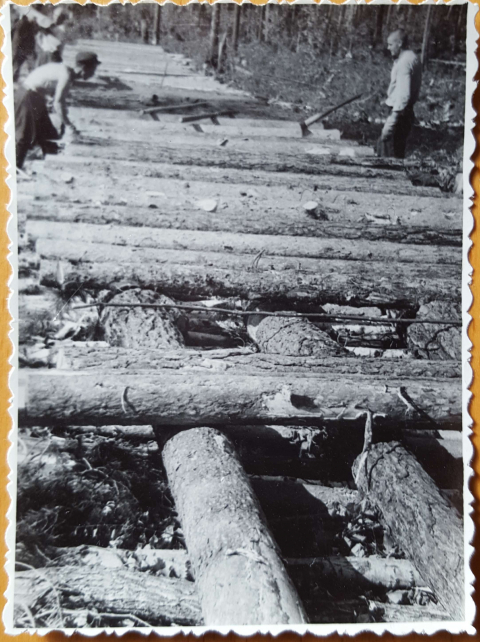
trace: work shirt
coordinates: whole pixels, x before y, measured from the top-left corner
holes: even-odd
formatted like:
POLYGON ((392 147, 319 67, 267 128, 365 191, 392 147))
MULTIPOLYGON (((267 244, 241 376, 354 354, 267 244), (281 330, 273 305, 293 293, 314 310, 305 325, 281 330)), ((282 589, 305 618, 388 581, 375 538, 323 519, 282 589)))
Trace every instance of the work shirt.
POLYGON ((421 85, 422 75, 421 63, 419 58, 412 50, 403 50, 395 61, 392 68, 390 85, 388 87, 386 104, 396 112, 402 111, 407 107, 412 107, 418 99, 421 85))
POLYGON ((65 102, 68 91, 73 81, 74 75, 73 70, 62 63, 49 63, 36 68, 27 76, 23 82, 24 87, 29 90, 36 92, 45 98, 53 98, 53 107, 55 111, 61 118, 63 123, 69 124, 65 102))

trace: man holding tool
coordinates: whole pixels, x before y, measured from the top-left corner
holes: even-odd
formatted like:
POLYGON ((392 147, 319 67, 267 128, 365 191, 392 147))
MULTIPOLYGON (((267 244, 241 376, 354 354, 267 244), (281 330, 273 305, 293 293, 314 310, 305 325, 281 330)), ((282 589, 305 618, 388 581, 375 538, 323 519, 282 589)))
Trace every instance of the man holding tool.
POLYGON ((387 41, 387 47, 395 61, 392 68, 390 84, 388 88, 386 104, 390 107, 391 111, 384 125, 377 147, 378 156, 391 156, 402 159, 405 157, 406 141, 414 122, 414 105, 418 99, 422 80, 422 69, 420 59, 412 50, 408 49, 407 35, 403 30, 399 29, 390 34, 387 41))
POLYGON ((67 126, 74 130, 73 126, 69 121, 66 105, 66 98, 73 83, 77 80, 87 80, 93 75, 100 62, 94 52, 78 52, 75 62, 75 67, 71 68, 63 63, 49 63, 38 67, 27 76, 15 93, 16 160, 17 168, 22 168, 27 152, 38 144, 44 153, 51 152, 57 147, 53 141, 59 139, 63 134, 67 126), (53 100, 53 109, 58 126, 52 122, 47 105, 47 100, 53 100))

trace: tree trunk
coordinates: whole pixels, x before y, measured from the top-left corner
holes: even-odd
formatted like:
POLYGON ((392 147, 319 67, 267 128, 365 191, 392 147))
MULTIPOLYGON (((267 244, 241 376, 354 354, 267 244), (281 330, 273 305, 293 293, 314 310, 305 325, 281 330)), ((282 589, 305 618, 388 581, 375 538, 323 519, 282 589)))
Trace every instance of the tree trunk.
MULTIPOLYGON (((252 206, 251 210, 244 209, 241 214, 241 202, 237 209, 229 208, 227 217, 223 211, 205 213, 199 209, 183 206, 167 205, 159 209, 135 206, 129 207, 111 205, 100 208, 94 205, 79 208, 74 204, 44 204, 37 202, 34 207, 25 202, 20 205, 31 220, 43 220, 48 219, 52 221, 111 225, 112 235, 121 226, 142 226, 216 232, 245 233, 284 236, 314 237, 328 239, 379 241, 395 242, 405 244, 416 244, 431 248, 435 246, 450 246, 461 247, 462 231, 456 226, 411 226, 407 221, 401 225, 389 225, 358 221, 336 223, 336 215, 332 212, 332 221, 316 220, 302 213, 298 215, 298 207, 287 210, 276 210, 273 218, 268 211, 269 207, 252 206)), ((442 255, 442 250, 427 251, 427 257, 433 253, 442 255)))
POLYGON ((259 6, 256 10, 258 15, 257 38, 259 42, 263 42, 265 35, 265 22, 266 6, 259 6))
MULTIPOLYGON (((447 325, 434 325, 426 323, 419 324, 415 327, 411 326, 407 329, 407 344, 411 352, 417 357, 434 360, 449 360, 454 359, 461 363, 462 327, 447 325)), ((417 318, 431 318, 435 315, 439 318, 461 320, 461 306, 446 301, 433 301, 421 306, 417 314, 417 318)))
MULTIPOLYGON (((257 186, 260 190, 263 186, 273 187, 272 199, 278 199, 279 190, 287 188, 299 190, 299 202, 305 189, 314 192, 320 190, 327 192, 331 190, 365 192, 370 196, 374 194, 382 194, 386 211, 396 207, 399 195, 412 197, 412 209, 423 204, 414 202, 416 198, 433 197, 437 207, 441 208, 444 203, 451 205, 448 223, 452 225, 451 220, 457 218, 453 214, 461 210, 462 200, 455 196, 446 197, 437 187, 413 186, 406 175, 400 176, 398 171, 389 173, 373 182, 369 176, 357 177, 353 175, 343 176, 338 173, 326 175, 285 171, 281 173, 272 172, 261 169, 253 173, 247 169, 218 167, 209 167, 209 183, 219 185, 257 186), (392 199, 385 204, 386 194, 392 199)), ((142 188, 149 180, 158 184, 158 179, 177 179, 185 189, 185 177, 188 173, 189 181, 205 181, 205 168, 196 165, 178 166, 160 160, 154 163, 143 160, 109 159, 108 164, 112 176, 120 176, 127 172, 132 181, 138 180, 142 188)), ((80 177, 84 171, 88 172, 87 176, 93 184, 96 176, 105 171, 105 161, 94 157, 87 160, 83 157, 61 154, 61 162, 57 156, 47 156, 37 168, 44 168, 42 183, 52 176, 52 172, 70 170, 80 177)), ((25 182, 22 193, 29 194, 29 184, 25 182)), ((110 179, 104 175, 99 183, 104 185, 110 179)), ((37 182, 33 187, 36 196, 41 185, 37 182)), ((61 183, 57 180, 56 189, 60 189, 61 183)), ((172 180, 172 189, 178 185, 172 180)), ((116 183, 116 189, 122 188, 116 183)))
POLYGON ((285 353, 267 354, 252 354, 252 350, 247 348, 239 348, 201 352, 186 349, 179 352, 167 352, 163 349, 148 348, 144 347, 135 349, 96 347, 93 342, 88 345, 80 342, 68 345, 60 345, 44 357, 43 366, 82 371, 100 368, 104 371, 127 370, 134 372, 149 370, 187 371, 210 372, 253 373, 283 376, 295 372, 299 374, 322 373, 338 376, 345 374, 359 374, 382 377, 388 380, 402 377, 436 379, 461 379, 461 365, 459 361, 434 361, 410 359, 359 358, 352 356, 285 356, 285 353))
MULTIPOLYGON (((20 205, 31 220, 43 220, 48 219, 52 221, 111 225, 112 234, 121 226, 143 226, 176 229, 258 234, 284 236, 314 237, 328 239, 383 241, 420 245, 424 247, 443 246, 462 247, 462 230, 456 226, 435 227, 403 225, 390 225, 365 222, 341 222, 316 220, 304 214, 299 216, 298 209, 293 208, 289 211, 276 210, 273 218, 267 211, 268 207, 252 207, 252 211, 244 209, 242 215, 239 202, 238 212, 229 208, 228 216, 222 211, 207 213, 196 208, 178 207, 169 204, 159 209, 134 206, 130 207, 109 205, 100 208, 92 204, 80 208, 72 203, 57 204, 36 202, 34 206, 25 202, 20 205)), ((332 213, 332 220, 337 217, 332 213)))
POLYGON ((234 17, 232 37, 232 50, 234 55, 236 55, 238 48, 239 36, 240 32, 241 16, 241 5, 237 3, 234 7, 234 17))
POLYGON ((425 24, 422 45, 421 59, 424 70, 427 66, 428 60, 428 49, 429 45, 430 31, 432 15, 432 5, 428 4, 427 6, 425 24))
POLYGON ((359 488, 369 500, 376 504, 382 513, 384 522, 390 529, 391 535, 435 593, 444 608, 457 621, 463 620, 465 585, 463 558, 464 554, 464 533, 462 521, 447 500, 443 498, 433 481, 414 458, 398 442, 374 444, 356 460, 353 470, 359 488))
POLYGON ((378 242, 374 244, 368 241, 359 240, 339 239, 334 242, 330 239, 272 235, 191 231, 183 229, 173 230, 162 228, 119 226, 113 228, 100 225, 77 223, 63 223, 51 221, 29 221, 27 227, 31 242, 38 238, 37 251, 44 257, 48 257, 53 243, 45 243, 46 239, 54 239, 56 245, 60 245, 65 241, 79 239, 83 243, 100 243, 112 246, 126 246, 172 250, 184 248, 189 250, 224 253, 257 255, 262 252, 269 256, 294 257, 312 259, 340 259, 356 261, 393 261, 397 263, 448 264, 461 264, 461 248, 436 246, 422 247, 401 243, 378 242))
POLYGON ((155 292, 130 289, 114 296, 109 303, 127 304, 126 308, 116 307, 105 307, 100 318, 106 341, 112 346, 129 349, 133 349, 134 353, 139 349, 150 350, 164 348, 175 350, 184 347, 185 342, 179 328, 185 323, 181 313, 175 309, 128 307, 129 303, 162 304, 174 304, 172 300, 155 292))
POLYGON ((161 13, 162 9, 161 4, 157 3, 154 8, 154 44, 159 46, 161 38, 161 13))
POLYGON ((314 357, 341 356, 347 354, 346 350, 337 343, 324 331, 320 329, 307 318, 265 317, 259 313, 248 316, 247 327, 249 335, 263 353, 276 354, 297 357, 314 357))
POLYGON ((67 158, 71 155, 80 158, 114 160, 125 160, 127 151, 127 160, 169 163, 176 165, 210 167, 235 168, 254 171, 261 170, 271 172, 288 172, 310 174, 326 174, 330 175, 375 178, 388 178, 394 180, 397 175, 399 179, 403 179, 403 165, 392 161, 375 158, 359 158, 354 160, 342 155, 317 155, 305 152, 295 152, 289 155, 284 151, 273 152, 267 156, 261 148, 251 151, 231 149, 227 145, 221 148, 221 154, 218 146, 214 147, 189 144, 179 145, 164 139, 153 144, 133 143, 126 147, 122 142, 105 140, 93 137, 88 140, 82 140, 69 146, 67 158))
POLYGON ((405 623, 410 622, 447 621, 451 619, 445 611, 436 605, 422 606, 389 604, 372 600, 344 600, 336 602, 321 600, 310 601, 305 599, 309 617, 312 623, 320 624, 359 623, 365 628, 367 622, 405 623))
POLYGON ((305 567, 308 567, 309 573, 317 585, 339 587, 346 593, 359 593, 363 590, 381 589, 382 591, 407 590, 411 588, 424 586, 424 582, 409 560, 383 558, 378 556, 371 556, 367 558, 332 556, 326 557, 295 559, 287 558, 285 562, 294 582, 298 576, 305 583, 305 567))
POLYGON ((383 26, 385 15, 387 10, 387 6, 381 5, 376 7, 376 19, 374 35, 373 40, 373 46, 376 47, 378 43, 383 43, 383 26))
MULTIPOLYGON (((231 256, 214 254, 210 257, 194 252, 172 252, 170 260, 163 256, 164 263, 154 263, 155 252, 126 252, 127 248, 120 248, 116 256, 111 254, 111 261, 99 262, 61 263, 67 289, 83 288, 99 290, 116 288, 122 284, 160 291, 170 297, 183 299, 191 297, 235 297, 249 299, 265 299, 289 307, 294 303, 318 305, 333 303, 341 305, 413 308, 433 299, 458 302, 460 298, 458 270, 435 269, 438 266, 420 266, 404 263, 401 272, 395 264, 376 262, 354 263, 347 261, 313 261, 307 272, 305 259, 302 265, 288 260, 267 258, 258 268, 250 257, 231 256)), ((57 287, 57 260, 42 260, 40 270, 41 285, 57 287)), ((73 246, 68 261, 72 260, 76 250, 73 246)), ((103 260, 109 257, 99 256, 103 260)))
POLYGON ((15 573, 15 603, 27 606, 32 613, 38 610, 35 603, 53 589, 59 598, 61 607, 78 609, 83 608, 100 612, 123 615, 130 614, 151 626, 164 626, 173 625, 198 626, 203 624, 195 583, 184 580, 168 579, 118 568, 109 568, 107 573, 103 568, 94 573, 90 566, 57 566, 15 573))
POLYGON ((404 378, 395 380, 386 389, 384 377, 344 376, 340 380, 329 375, 272 377, 267 375, 258 376, 193 373, 164 373, 133 375, 89 372, 76 374, 59 371, 23 371, 19 381, 24 394, 19 396, 21 425, 75 424, 80 425, 134 425, 155 424, 184 426, 225 425, 232 424, 305 423, 305 419, 344 423, 357 419, 368 408, 373 413, 386 415, 382 423, 401 423, 406 426, 434 426, 438 429, 458 429, 462 419, 461 384, 453 385, 451 380, 424 380, 404 378))
POLYGON ((215 68, 217 67, 217 63, 219 34, 219 30, 221 14, 220 12, 221 6, 219 3, 214 3, 211 7, 211 15, 210 38, 208 62, 215 68))
POLYGON ((163 459, 172 492, 182 525, 196 579, 205 625, 290 624, 300 624, 306 621, 303 608, 283 565, 276 545, 265 524, 261 509, 231 444, 222 434, 209 428, 202 428, 178 434, 166 443, 163 453, 163 459))

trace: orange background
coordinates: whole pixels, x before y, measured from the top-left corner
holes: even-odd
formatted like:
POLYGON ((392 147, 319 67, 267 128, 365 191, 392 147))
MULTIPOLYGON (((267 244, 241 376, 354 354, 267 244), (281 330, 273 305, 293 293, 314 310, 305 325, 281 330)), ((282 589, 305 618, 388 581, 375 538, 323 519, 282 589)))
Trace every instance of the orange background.
MULTIPOLYGON (((10 318, 6 301, 9 293, 7 282, 12 270, 7 260, 9 239, 5 230, 8 218, 7 205, 11 195, 5 183, 7 176, 7 162, 2 156, 0 183, 1 220, 0 229, 0 413, 1 420, 0 445, 1 452, 0 465, 0 514, 1 518, 0 559, 5 559, 7 549, 5 544, 6 514, 10 501, 6 488, 9 469, 6 460, 8 445, 8 433, 11 428, 11 421, 8 410, 11 393, 8 387, 9 358, 13 349, 8 337, 10 318)), ((477 426, 480 419, 480 383, 475 377, 472 386, 473 398, 469 411, 475 423, 472 440, 476 450, 472 465, 476 475, 469 486, 475 498, 474 506, 475 510, 480 496, 480 470, 479 457, 480 431, 477 426)), ((480 278, 474 274, 472 289, 474 300, 470 313, 473 318, 469 327, 469 336, 473 343, 472 364, 474 373, 479 366, 480 313, 480 278)), ((75 634, 69 637, 61 633, 55 632, 42 637, 25 633, 12 638, 5 633, 3 622, 0 622, 0 640, 17 640, 21 642, 56 642, 116 639, 116 636, 99 635, 93 638, 75 634)), ((480 195, 480 153, 478 148, 480 140, 480 123, 477 115, 474 130, 477 146, 473 159, 475 166, 471 176, 471 181, 476 195, 480 195)), ((226 636, 210 633, 200 637, 176 635, 174 641, 189 638, 189 642, 204 639, 209 642, 232 641, 239 637, 232 634, 226 636)), ((476 531, 473 542, 475 551, 470 566, 477 578, 480 570, 480 532, 476 531)), ((480 635, 454 635, 441 632, 430 637, 436 642, 446 642, 456 639, 467 640, 480 639, 480 635)), ((480 253, 477 240, 480 236, 476 223, 472 236, 473 245, 470 255, 470 263, 475 269, 480 260, 480 253)), ((393 641, 397 637, 390 634, 379 636, 372 633, 363 633, 354 638, 360 642, 371 640, 393 641)), ((7 586, 7 575, 3 567, 0 573, 0 609, 2 613, 6 602, 3 594, 7 586)), ((300 636, 292 633, 286 633, 275 638, 281 642, 293 642, 301 639, 312 640, 316 637, 311 635, 300 636)), ((133 633, 124 635, 120 640, 127 642, 157 638, 153 633, 148 636, 133 633)), ((477 85, 473 98, 474 109, 478 115, 480 105, 480 92, 477 85)), ((472 210, 476 221, 480 218, 480 206, 476 197, 472 210)), ((5 125, 7 114, 4 105, 0 102, 0 121, 5 125)), ((7 138, 2 126, 0 133, 0 145, 3 149, 7 138)), ((349 636, 330 635, 327 639, 336 642, 341 639, 348 640, 349 636)), ((424 636, 414 634, 404 637, 408 640, 419 640, 424 636)), ((16 0, 15 4, 26 6, 31 4, 30 0, 16 0)), ((475 628, 480 629, 480 617, 477 612, 474 622, 475 628)), ((480 10, 476 17, 476 29, 480 34, 480 10)), ((175 4, 186 5, 189 0, 172 0, 175 4)), ((274 637, 256 635, 253 639, 262 640, 274 637)), ((256 5, 266 4, 260 0, 251 0, 256 5)), ((97 0, 94 4, 107 4, 106 0, 97 0)), ((87 0, 74 0, 79 4, 85 4, 87 0)), ((480 70, 475 77, 477 84, 480 79, 480 70)), ((5 86, 4 80, 0 78, 2 92, 5 86)), ((480 0, 468 0, 474 4, 480 4, 480 0)), ((478 596, 474 594, 474 599, 478 609, 478 596)), ((140 0, 131 0, 133 5, 140 0)), ((410 4, 421 4, 418 0, 410 4)), ((0 0, 0 7, 6 3, 0 0)), ((3 44, 3 32, 0 37, 3 44)), ((472 515, 477 524, 476 515, 472 515)))

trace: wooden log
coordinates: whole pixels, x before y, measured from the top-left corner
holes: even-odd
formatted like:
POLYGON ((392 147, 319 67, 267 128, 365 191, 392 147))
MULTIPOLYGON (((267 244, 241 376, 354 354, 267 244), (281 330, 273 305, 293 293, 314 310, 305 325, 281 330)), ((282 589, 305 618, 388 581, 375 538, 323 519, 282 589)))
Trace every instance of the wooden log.
MULTIPOLYGON (((448 325, 435 327, 431 324, 426 323, 414 328, 410 326, 407 330, 407 344, 411 352, 417 357, 435 360, 452 359, 461 360, 462 337, 462 328, 448 325)), ((461 305, 447 301, 432 301, 421 306, 417 313, 417 318, 428 318, 435 314, 442 315, 438 318, 447 318, 461 321, 461 305)))
MULTIPOLYGON (((396 177, 403 178, 400 168, 391 169, 391 164, 381 159, 351 159, 340 154, 326 155, 322 154, 297 153, 287 156, 279 152, 265 157, 262 151, 240 151, 229 149, 228 145, 223 147, 216 146, 185 144, 180 147, 164 139, 152 145, 138 143, 128 146, 128 160, 179 164, 189 166, 238 168, 251 171, 288 172, 310 174, 331 174, 347 176, 378 178, 387 178, 394 181, 396 177)), ((88 139, 82 139, 76 144, 69 145, 66 157, 70 156, 119 160, 125 158, 125 145, 117 144, 113 141, 93 137, 88 139)))
MULTIPOLYGON (((161 309, 136 307, 126 308, 106 307, 100 317, 100 323, 103 328, 106 341, 112 346, 136 350, 140 349, 149 350, 162 348, 172 350, 178 350, 184 346, 185 342, 179 326, 184 325, 181 313, 175 309, 161 309)), ((155 292, 135 289, 130 289, 114 296, 110 302, 115 303, 174 304, 172 300, 155 292)), ((97 367, 103 365, 99 363, 97 367)))
POLYGON ((172 492, 182 525, 194 571, 205 625, 284 624, 304 623, 306 619, 301 603, 283 565, 276 545, 264 522, 262 513, 248 480, 235 454, 233 446, 221 433, 209 428, 201 428, 180 433, 168 441, 163 450, 163 459, 172 492))
POLYGON ((459 621, 463 620, 465 588, 464 567, 464 533, 462 521, 447 500, 443 498, 433 481, 416 460, 398 442, 374 444, 356 460, 353 470, 358 488, 380 509, 385 523, 390 529, 391 535, 435 593, 442 605, 452 618, 459 621))
MULTIPOLYGON (((290 138, 264 138, 235 136, 233 131, 228 132, 223 136, 216 132, 216 128, 209 132, 199 131, 179 128, 168 132, 168 144, 174 144, 179 148, 187 146, 210 149, 227 147, 236 153, 258 153, 262 147, 266 157, 279 154, 282 150, 289 159, 296 154, 311 156, 315 161, 315 157, 349 158, 359 160, 371 157, 375 154, 372 148, 340 140, 304 139, 296 137, 290 138), (225 141, 223 145, 219 145, 219 141, 225 141)), ((90 130, 89 134, 82 132, 82 137, 77 141, 89 144, 91 140, 97 141, 101 144, 122 143, 134 146, 140 145, 148 147, 159 133, 144 134, 136 130, 122 129, 115 132, 90 130)), ((225 117, 233 118, 235 114, 231 111, 214 111, 184 116, 180 120, 181 125, 192 124, 200 120, 199 129, 203 131, 203 120, 219 123, 218 118, 225 117)))
POLYGON ((360 623, 364 625, 368 622, 385 622, 392 623, 449 621, 450 617, 443 609, 437 606, 398 605, 385 603, 373 600, 343 600, 336 602, 321 600, 309 601, 305 600, 310 621, 317 624, 334 623, 360 623))
POLYGON ((287 318, 269 316, 265 317, 260 314, 253 314, 247 318, 247 328, 249 335, 257 345, 262 353, 275 354, 298 357, 309 357, 346 356, 347 352, 323 330, 319 328, 307 318, 287 318))
POLYGON ((268 256, 278 256, 316 259, 371 260, 386 260, 411 263, 415 262, 449 264, 461 263, 461 248, 436 246, 420 247, 413 245, 378 241, 374 244, 364 241, 337 239, 333 241, 329 239, 289 236, 208 232, 142 227, 107 227, 102 225, 41 221, 28 221, 27 230, 31 240, 78 241, 82 243, 102 243, 102 244, 173 250, 185 249, 199 251, 256 255, 261 252, 268 256))
POLYGON ((108 348, 91 343, 87 345, 77 342, 65 345, 62 342, 43 357, 43 367, 54 367, 79 371, 98 369, 105 371, 115 371, 128 370, 133 373, 148 370, 192 371, 218 373, 256 373, 282 377, 289 373, 297 373, 301 375, 330 373, 334 376, 359 374, 382 377, 388 381, 393 378, 461 379, 461 365, 456 361, 433 361, 406 359, 357 358, 353 356, 293 357, 277 354, 252 353, 250 348, 239 348, 201 352, 197 350, 168 351, 149 348, 133 349, 123 348, 108 348))
POLYGON ((334 556, 314 558, 286 559, 287 567, 295 582, 296 575, 303 576, 302 572, 307 566, 315 582, 324 586, 341 587, 342 592, 350 593, 354 592, 358 593, 362 590, 380 589, 384 591, 407 589, 424 586, 424 582, 416 569, 409 560, 385 558, 374 556, 366 558, 334 556))
MULTIPOLYGON (((201 123, 202 133, 219 137, 225 137, 231 140, 250 138, 269 140, 300 140, 301 136, 297 123, 288 121, 273 121, 263 120, 258 125, 250 119, 236 118, 234 120, 224 119, 217 125, 206 123, 201 123)), ((163 115, 159 118, 161 125, 150 120, 143 120, 130 118, 122 119, 122 136, 129 135, 139 141, 150 140, 159 134, 192 133, 192 125, 180 122, 168 122, 163 115)), ((79 118, 72 115, 72 119, 83 134, 96 136, 100 132, 104 135, 110 135, 116 138, 119 132, 118 126, 110 119, 95 117, 94 121, 88 120, 84 116, 79 118)), ((334 141, 341 144, 341 132, 337 129, 326 129, 316 128, 309 139, 310 143, 314 141, 334 141)), ((165 108, 161 106, 141 110, 146 113, 157 113, 165 108)), ((191 103, 191 108, 199 105, 191 103)), ((349 144, 343 141, 344 146, 349 144)), ((173 110, 173 105, 169 108, 173 110)))
POLYGON ((134 425, 155 424, 185 426, 220 425, 226 427, 231 424, 293 424, 318 421, 347 423, 359 417, 367 406, 374 414, 385 414, 385 422, 400 423, 406 427, 435 425, 439 429, 458 429, 462 420, 461 385, 453 385, 451 380, 401 378, 386 387, 384 377, 343 375, 340 381, 329 374, 304 377, 297 374, 280 378, 267 375, 250 375, 230 376, 200 372, 176 373, 167 372, 130 375, 121 373, 109 374, 92 372, 76 373, 65 371, 24 371, 20 372, 20 420, 22 425, 134 425))
POLYGON ((175 625, 195 626, 202 625, 203 621, 195 584, 186 580, 158 577, 121 568, 110 568, 107 574, 103 568, 94 573, 89 566, 55 566, 36 570, 17 572, 15 576, 15 603, 27 606, 31 612, 36 613, 36 604, 46 591, 54 591, 61 604, 71 608, 73 604, 76 609, 85 608, 95 610, 101 613, 117 614, 126 617, 128 613, 141 620, 134 626, 164 626, 175 625), (41 591, 32 590, 32 586, 41 586, 41 591))
MULTIPOLYGON (((294 303, 326 304, 333 303, 358 306, 413 307, 431 299, 459 302, 461 293, 458 287, 460 276, 456 267, 450 265, 448 271, 441 266, 404 264, 400 271, 397 265, 384 262, 360 262, 304 259, 299 270, 298 262, 278 257, 268 258, 256 268, 251 256, 232 256, 218 253, 180 252, 164 250, 160 259, 158 252, 141 249, 135 251, 119 247, 108 255, 108 246, 92 244, 83 252, 79 243, 52 243, 48 250, 51 258, 42 260, 40 266, 40 281, 44 286, 57 287, 58 260, 62 261, 65 287, 101 290, 115 288, 122 284, 160 291, 170 297, 183 299, 215 296, 251 299, 264 299, 290 307, 294 303)), ((44 243, 40 251, 47 253, 44 243)))
POLYGON ((392 188, 388 194, 368 193, 368 185, 357 181, 357 191, 354 183, 346 186, 340 178, 333 177, 332 184, 323 183, 321 177, 310 187, 293 184, 271 185, 269 180, 262 186, 246 183, 228 183, 224 174, 215 184, 201 180, 169 180, 165 178, 133 175, 127 187, 121 180, 121 176, 102 173, 92 177, 87 168, 78 167, 74 173, 64 171, 45 173, 45 167, 38 170, 42 180, 25 184, 20 195, 19 210, 25 218, 28 199, 35 199, 35 207, 41 207, 44 202, 51 203, 52 192, 56 195, 56 200, 75 207, 79 211, 78 203, 96 205, 113 206, 122 204, 133 207, 147 207, 166 212, 171 216, 193 215, 202 211, 199 205, 203 199, 215 200, 222 215, 235 218, 255 215, 265 219, 274 211, 276 216, 317 219, 323 222, 377 223, 387 228, 400 226, 427 227, 434 229, 461 229, 461 202, 455 198, 439 198, 395 194, 392 188), (317 205, 307 212, 304 208, 305 203, 314 201, 317 205))
POLYGON ((307 237, 311 236, 331 240, 343 239, 373 241, 384 241, 409 244, 419 244, 423 246, 446 245, 461 247, 462 235, 460 227, 445 226, 440 228, 410 225, 406 226, 381 225, 362 221, 349 223, 345 222, 314 220, 296 209, 285 211, 275 210, 275 216, 257 209, 243 209, 243 214, 232 212, 227 216, 221 211, 207 212, 192 207, 186 210, 183 205, 178 208, 171 204, 161 208, 138 207, 132 208, 122 205, 107 205, 100 207, 95 204, 80 207, 73 203, 53 203, 50 198, 49 202, 23 201, 19 205, 25 212, 29 220, 45 220, 91 224, 110 224, 113 228, 120 226, 179 229, 215 232, 224 232, 307 237))
MULTIPOLYGON (((254 172, 231 167, 227 169, 223 167, 209 167, 208 176, 212 183, 244 184, 257 186, 288 187, 304 190, 335 190, 423 197, 434 197, 441 201, 447 198, 458 209, 460 198, 453 196, 446 197, 438 188, 413 186, 407 178, 400 180, 397 174, 395 180, 377 178, 373 182, 369 176, 358 177, 354 176, 301 174, 294 172, 275 173, 259 169, 254 172)), ((69 155, 56 156, 48 155, 40 167, 45 174, 57 168, 61 171, 71 171, 75 173, 89 172, 90 177, 97 175, 104 176, 106 172, 118 177, 127 173, 131 176, 140 176, 142 181, 146 178, 180 179, 184 181, 187 175, 189 181, 205 181, 205 168, 194 165, 171 165, 161 159, 157 162, 136 161, 127 159, 101 159, 80 157, 69 155)), ((38 169, 38 163, 33 166, 38 169)), ((394 206, 395 200, 390 204, 394 206)))

